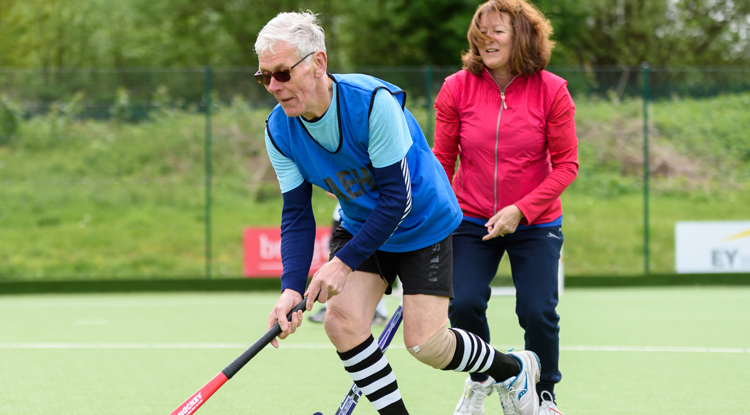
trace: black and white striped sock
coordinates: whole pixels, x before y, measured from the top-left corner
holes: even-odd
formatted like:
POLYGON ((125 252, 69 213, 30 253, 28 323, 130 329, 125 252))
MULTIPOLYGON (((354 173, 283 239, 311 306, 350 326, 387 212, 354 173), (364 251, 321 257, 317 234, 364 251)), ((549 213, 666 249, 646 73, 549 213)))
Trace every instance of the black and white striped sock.
POLYGON ((343 353, 338 353, 346 370, 357 386, 381 415, 404 415, 408 414, 400 394, 395 376, 387 360, 372 336, 351 350, 343 353))
POLYGON ((456 337, 456 350, 454 356, 451 361, 443 370, 451 370, 459 372, 481 373, 485 373, 493 378, 497 383, 519 374, 521 369, 517 360, 510 355, 499 352, 474 334, 458 328, 451 328, 456 337))

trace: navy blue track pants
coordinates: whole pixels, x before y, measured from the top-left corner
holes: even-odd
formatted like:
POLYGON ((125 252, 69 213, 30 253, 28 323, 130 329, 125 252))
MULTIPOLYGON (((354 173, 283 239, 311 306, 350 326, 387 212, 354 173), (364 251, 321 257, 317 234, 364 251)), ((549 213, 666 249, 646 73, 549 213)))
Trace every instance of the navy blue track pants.
MULTIPOLYGON (((525 349, 534 351, 541 360, 541 379, 537 387, 539 393, 544 390, 554 393, 554 385, 562 379, 559 369, 559 316, 556 311, 558 300, 558 271, 560 254, 563 242, 561 226, 526 229, 487 241, 481 240, 487 233, 486 228, 463 220, 453 234, 454 270, 453 274, 454 298, 450 303, 449 316, 452 326, 472 332, 482 338, 485 342, 490 343, 490 331, 486 316, 486 311, 491 294, 490 282, 494 279, 501 259, 506 251, 510 260, 513 283, 516 289, 516 312, 520 326, 525 330, 525 349)), ((474 381, 484 381, 488 376, 483 374, 470 374, 474 381)))

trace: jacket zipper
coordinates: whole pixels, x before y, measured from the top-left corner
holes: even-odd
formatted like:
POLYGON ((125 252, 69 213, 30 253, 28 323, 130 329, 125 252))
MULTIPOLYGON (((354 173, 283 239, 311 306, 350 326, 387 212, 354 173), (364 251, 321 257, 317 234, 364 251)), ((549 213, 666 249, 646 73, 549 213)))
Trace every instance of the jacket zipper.
POLYGON ((505 99, 505 91, 509 85, 513 82, 518 75, 515 75, 511 80, 504 88, 500 86, 494 78, 493 79, 500 90, 501 94, 501 98, 502 104, 498 115, 496 129, 495 158, 494 179, 493 184, 494 188, 493 193, 494 197, 493 204, 493 215, 497 212, 498 190, 497 192, 498 168, 498 159, 499 137, 499 128, 503 110, 508 108, 505 99))

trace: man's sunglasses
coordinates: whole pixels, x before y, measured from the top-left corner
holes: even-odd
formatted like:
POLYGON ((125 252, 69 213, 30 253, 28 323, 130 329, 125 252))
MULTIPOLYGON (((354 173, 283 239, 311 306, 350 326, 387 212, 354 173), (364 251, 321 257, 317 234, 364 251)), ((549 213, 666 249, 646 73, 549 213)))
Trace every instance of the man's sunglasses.
POLYGON ((284 83, 290 81, 291 77, 291 70, 293 69, 308 57, 316 52, 311 52, 289 68, 287 69, 282 69, 273 73, 269 72, 264 73, 260 71, 256 72, 254 76, 259 83, 266 86, 270 85, 271 77, 275 78, 278 81, 284 83))

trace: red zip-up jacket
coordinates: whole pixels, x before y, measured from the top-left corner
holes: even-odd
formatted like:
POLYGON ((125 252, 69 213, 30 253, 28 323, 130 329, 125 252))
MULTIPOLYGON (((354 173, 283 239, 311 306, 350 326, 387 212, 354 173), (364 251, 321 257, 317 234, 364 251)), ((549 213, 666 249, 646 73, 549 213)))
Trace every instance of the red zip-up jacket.
POLYGON ((465 216, 487 220, 504 207, 514 204, 523 212, 522 226, 552 222, 563 214, 559 195, 574 181, 578 171, 577 149, 578 145, 574 121, 575 107, 564 79, 544 70, 528 77, 518 76, 501 89, 486 68, 480 77, 464 70, 447 77, 435 102, 436 122, 434 153, 444 168, 465 216), (457 171, 455 167, 458 155, 460 160, 457 171))

